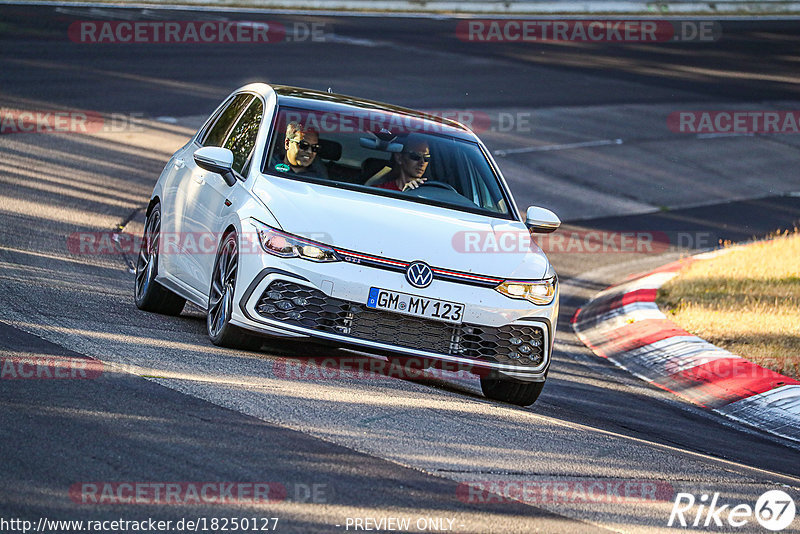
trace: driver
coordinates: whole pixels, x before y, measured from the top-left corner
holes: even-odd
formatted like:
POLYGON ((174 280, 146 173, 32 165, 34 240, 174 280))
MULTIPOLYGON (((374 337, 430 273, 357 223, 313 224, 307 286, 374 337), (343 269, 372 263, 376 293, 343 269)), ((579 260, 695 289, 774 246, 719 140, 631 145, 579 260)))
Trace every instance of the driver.
POLYGON ((319 150, 319 134, 313 128, 305 127, 301 123, 294 121, 287 125, 284 143, 285 156, 282 161, 273 160, 272 167, 282 171, 297 174, 312 174, 324 178, 328 177, 327 169, 316 157, 319 150))
POLYGON ((393 154, 393 165, 391 169, 387 167, 375 174, 366 184, 385 189, 397 191, 403 191, 417 188, 428 179, 423 176, 431 157, 428 142, 421 136, 412 134, 407 138, 402 152, 393 154))

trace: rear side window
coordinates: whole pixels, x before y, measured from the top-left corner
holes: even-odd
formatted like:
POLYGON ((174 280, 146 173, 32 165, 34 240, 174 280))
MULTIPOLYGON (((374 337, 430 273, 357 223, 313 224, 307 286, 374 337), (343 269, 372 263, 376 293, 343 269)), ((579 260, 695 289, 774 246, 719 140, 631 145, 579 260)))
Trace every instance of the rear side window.
POLYGON ((207 133, 202 143, 203 146, 212 146, 221 147, 236 120, 247 105, 254 97, 249 94, 240 94, 235 97, 228 106, 218 117, 215 123, 207 133))
POLYGON ((244 174, 243 169, 253 150, 261 121, 263 113, 263 105, 259 97, 255 99, 232 129, 224 147, 230 149, 233 153, 233 169, 240 174, 244 174))

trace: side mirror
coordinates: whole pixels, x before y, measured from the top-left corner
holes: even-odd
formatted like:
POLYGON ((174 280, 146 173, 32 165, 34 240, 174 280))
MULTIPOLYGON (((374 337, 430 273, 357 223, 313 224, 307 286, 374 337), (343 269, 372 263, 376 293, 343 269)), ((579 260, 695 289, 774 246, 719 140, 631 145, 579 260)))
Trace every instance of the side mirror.
POLYGON ((547 209, 535 206, 532 206, 527 209, 525 223, 531 232, 536 233, 552 233, 560 227, 561 222, 557 215, 551 211, 547 209))
POLYGON ((231 150, 219 147, 203 147, 194 152, 193 156, 196 164, 201 168, 207 171, 220 174, 228 186, 233 186, 236 182, 236 178, 232 171, 233 159, 233 154, 231 150))

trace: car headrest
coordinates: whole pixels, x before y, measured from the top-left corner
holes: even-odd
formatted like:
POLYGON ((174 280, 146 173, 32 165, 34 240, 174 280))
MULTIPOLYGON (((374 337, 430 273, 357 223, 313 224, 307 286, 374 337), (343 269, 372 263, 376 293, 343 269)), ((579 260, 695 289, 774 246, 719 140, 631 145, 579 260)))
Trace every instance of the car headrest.
POLYGON ((361 167, 362 171, 362 175, 366 177, 371 177, 385 167, 392 167, 392 161, 381 158, 367 158, 362 162, 361 167))
POLYGON ((342 145, 337 142, 323 139, 319 139, 319 144, 320 146, 317 155, 319 158, 333 161, 339 160, 342 154, 342 145))

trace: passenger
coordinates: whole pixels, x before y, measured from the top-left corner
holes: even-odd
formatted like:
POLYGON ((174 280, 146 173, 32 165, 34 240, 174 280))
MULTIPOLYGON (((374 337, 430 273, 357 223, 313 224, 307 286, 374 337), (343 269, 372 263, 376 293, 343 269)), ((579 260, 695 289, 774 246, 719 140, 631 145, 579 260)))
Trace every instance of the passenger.
POLYGON ((294 121, 287 125, 284 143, 284 158, 280 162, 278 154, 273 154, 271 167, 276 170, 298 174, 308 174, 324 178, 328 178, 327 168, 316 158, 319 147, 319 134, 312 128, 305 128, 301 123, 294 121))
POLYGON ((393 167, 385 167, 368 180, 365 185, 370 185, 376 187, 397 191, 404 191, 417 188, 428 179, 423 176, 430 160, 430 151, 428 142, 422 137, 412 134, 407 138, 402 152, 393 154, 393 167))

